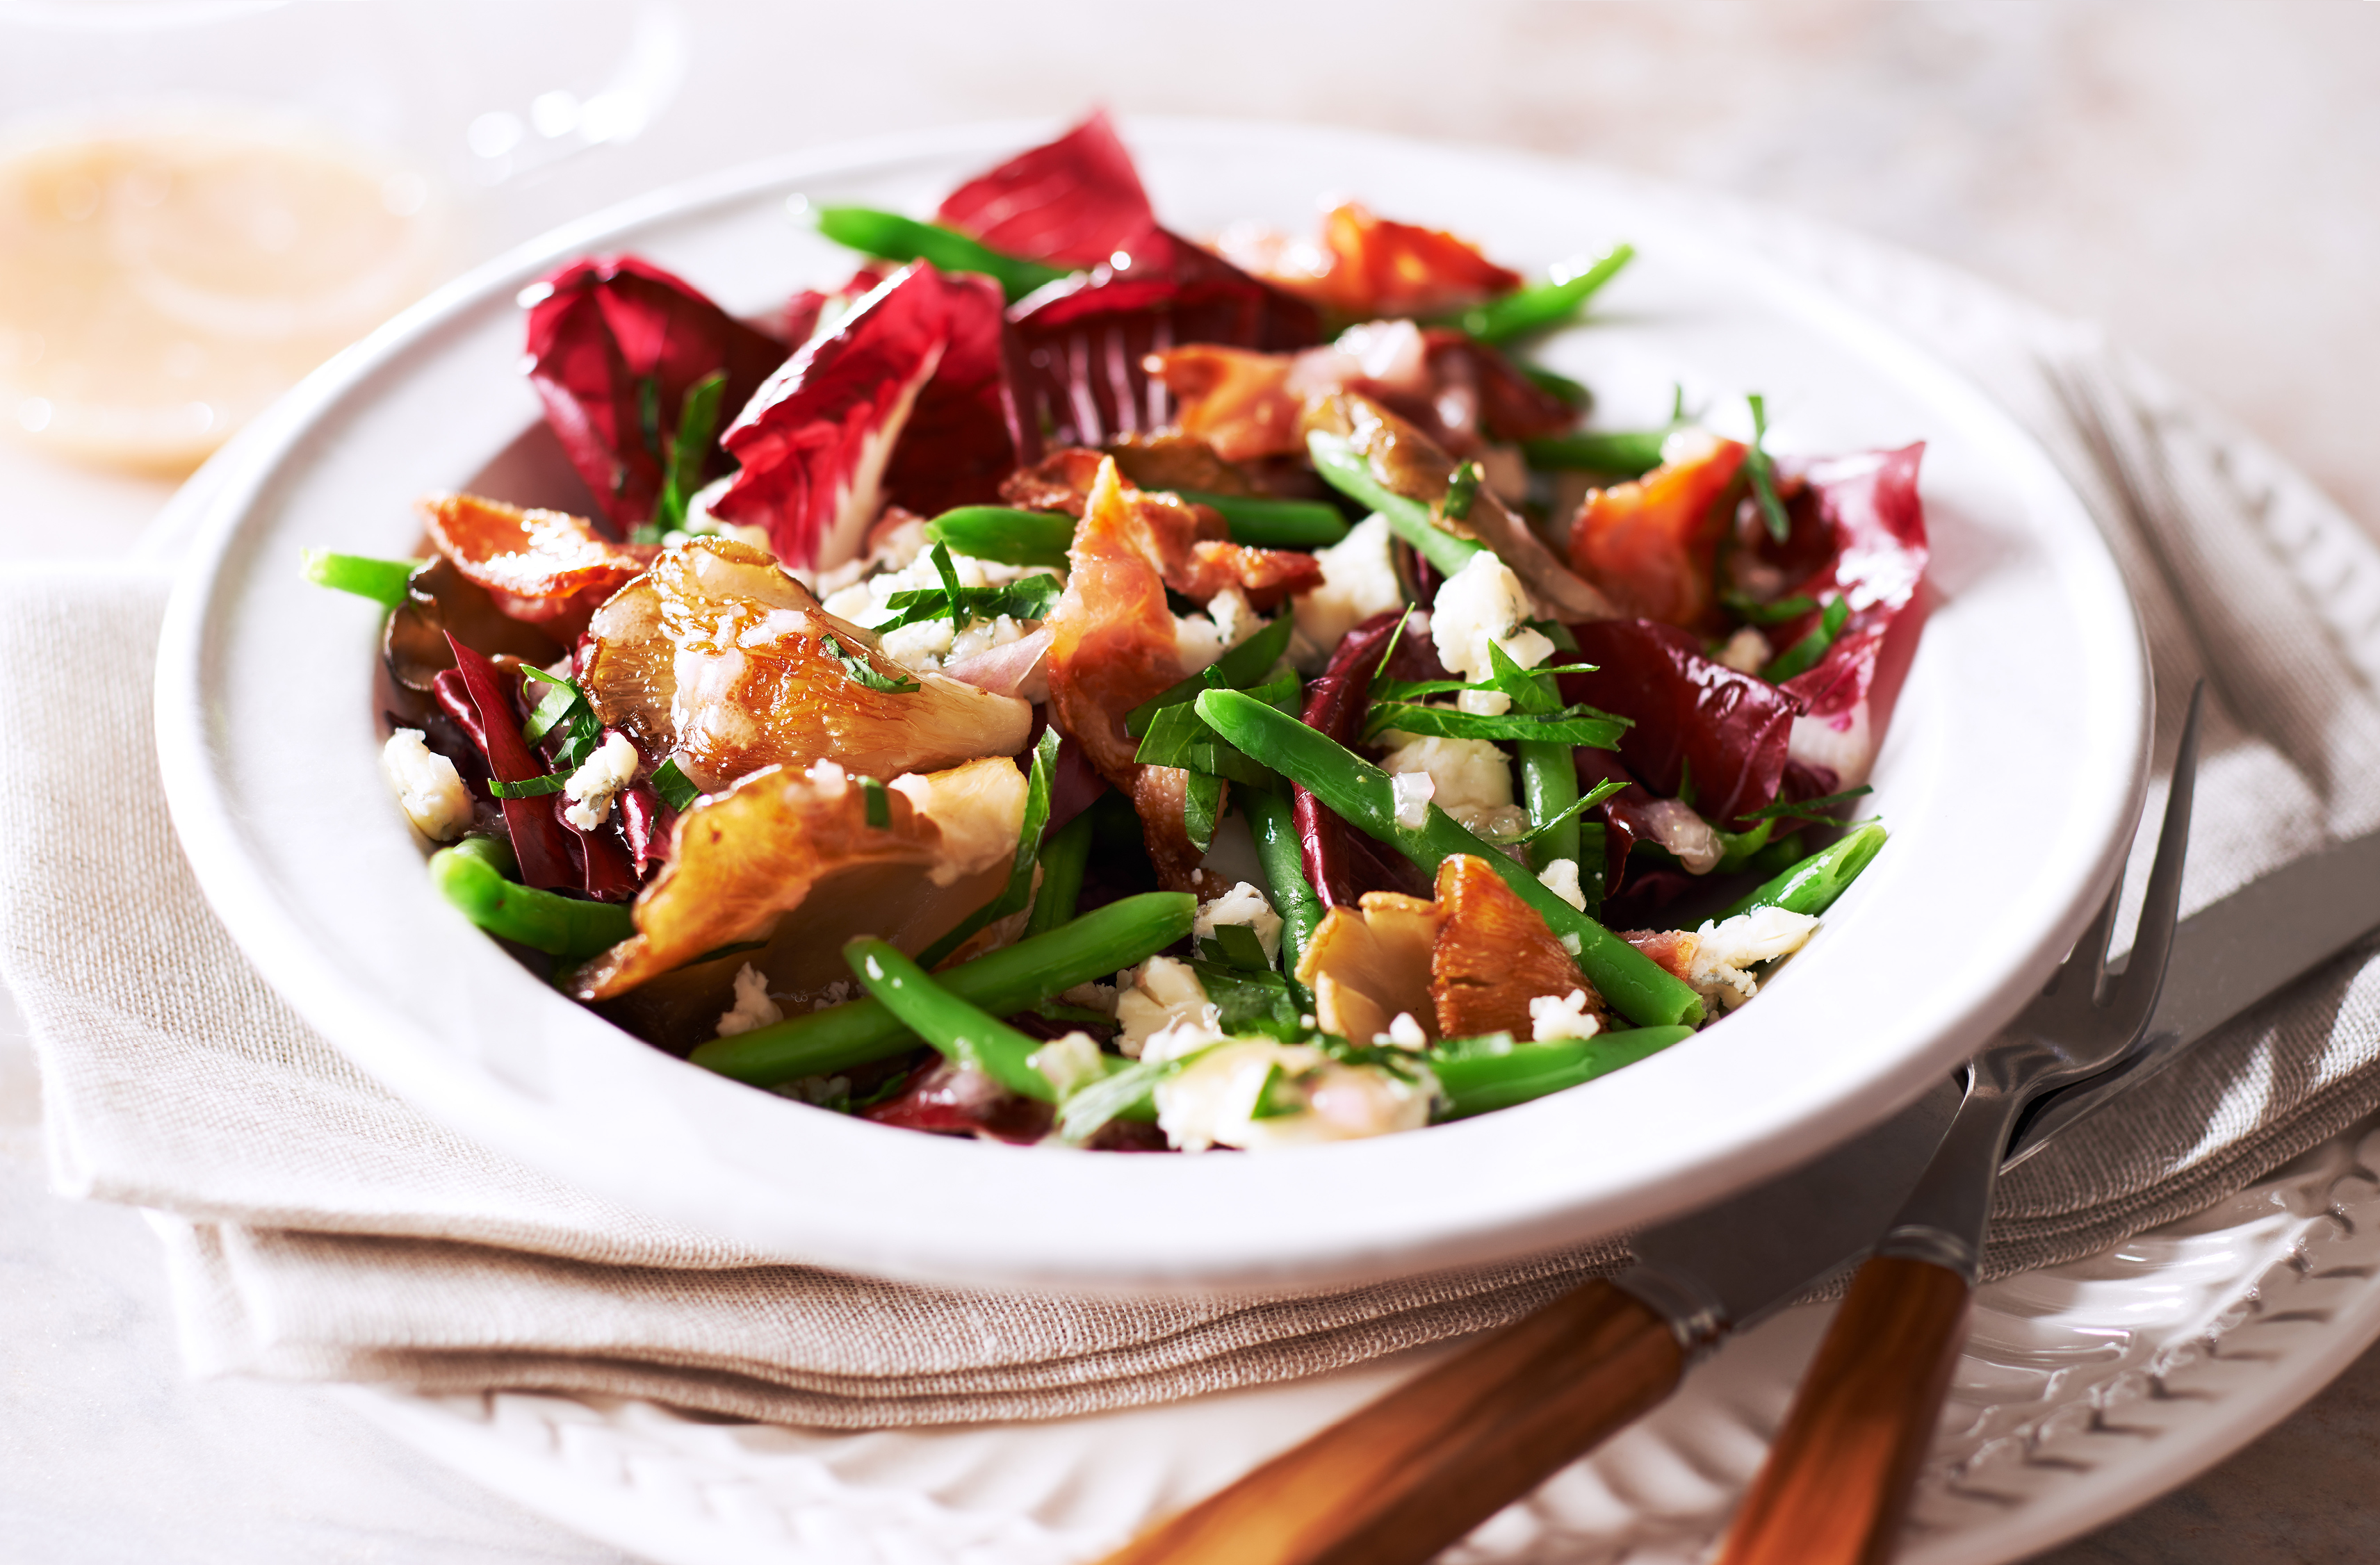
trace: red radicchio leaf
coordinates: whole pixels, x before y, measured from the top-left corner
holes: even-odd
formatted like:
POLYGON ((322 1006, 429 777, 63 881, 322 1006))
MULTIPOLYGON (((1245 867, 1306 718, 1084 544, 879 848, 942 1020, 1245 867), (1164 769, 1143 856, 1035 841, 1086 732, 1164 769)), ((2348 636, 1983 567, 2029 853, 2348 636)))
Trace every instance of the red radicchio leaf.
POLYGON ((636 876, 641 880, 668 857, 669 828, 675 819, 648 782, 638 782, 618 795, 621 833, 633 858, 636 876))
POLYGON ((1423 333, 1429 373, 1436 387, 1433 412, 1451 394, 1468 395, 1473 401, 1472 425, 1490 440, 1506 443, 1551 436, 1570 431, 1577 421, 1576 410, 1524 375, 1501 350, 1450 328, 1431 328, 1423 333))
POLYGON ((1696 636, 1679 627, 1647 620, 1612 620, 1572 626, 1582 661, 1597 666, 1594 672, 1565 671, 1558 676, 1563 701, 1588 703, 1632 721, 1619 752, 1632 772, 1660 796, 1676 796, 1689 770, 1695 795, 1694 806, 1705 818, 1730 831, 1741 815, 1773 804, 1784 767, 1791 722, 1803 705, 1796 696, 1706 657, 1696 636))
MULTIPOLYGON (((1796 760, 1854 781, 1864 779, 1883 734, 1869 719, 1868 698, 1886 636, 1913 600, 1930 552, 1917 479, 1925 444, 1920 443, 1900 450, 1815 461, 1800 468, 1836 541, 1832 558, 1794 590, 1819 601, 1840 593, 1851 612, 1821 661, 1782 687, 1806 705, 1807 714, 1796 727, 1792 748, 1796 760)), ((1772 640, 1783 649, 1817 623, 1815 613, 1774 631, 1772 640)))
POLYGON ((1002 253, 1070 268, 1095 266, 1155 224, 1154 212, 1129 154, 1102 109, 1057 140, 1028 151, 958 188, 939 207, 937 220, 1002 253))
POLYGON ((863 1110, 863 1117, 880 1123, 915 1130, 968 1134, 1017 1144, 1036 1144, 1048 1134, 1054 1117, 1050 1106, 1019 1096, 982 1072, 940 1061, 912 1077, 895 1096, 863 1110))
POLYGON ((1143 363, 1150 353, 1188 343, 1213 343, 1272 353, 1304 348, 1320 341, 1320 321, 1314 309, 1160 227, 1150 226, 1085 273, 1050 285, 1011 307, 1007 369, 1018 461, 1035 463, 1047 449, 1073 445, 1097 448, 1124 435, 1162 431, 1174 421, 1171 395, 1143 363))
POLYGON ((996 499, 998 480, 1014 465, 1001 379, 1002 297, 992 280, 970 274, 944 274, 922 261, 894 274, 867 297, 832 334, 810 342, 767 380, 727 431, 723 443, 742 467, 710 509, 724 520, 768 528, 775 552, 788 565, 829 567, 854 556, 884 499, 929 516, 955 504, 996 499))
MULTIPOLYGON (((1354 906, 1365 891, 1390 890, 1425 897, 1431 893, 1427 882, 1409 863, 1356 830, 1304 788, 1293 783, 1293 816, 1298 833, 1305 873, 1326 907, 1354 906)), ((1358 741, 1368 709, 1371 681, 1404 613, 1391 610, 1362 623, 1342 638, 1324 672, 1309 685, 1301 720, 1308 726, 1351 747, 1358 741)), ((1446 678, 1427 637, 1409 632, 1397 639, 1390 672, 1395 677, 1412 680, 1446 678)))
MULTIPOLYGON (((455 672, 470 708, 470 720, 464 724, 487 756, 493 777, 506 782, 523 782, 546 774, 546 769, 520 734, 521 718, 505 686, 507 682, 489 659, 448 636, 456 661, 455 672)), ((553 795, 502 799, 501 805, 524 883, 540 889, 583 889, 586 879, 572 851, 571 834, 556 817, 553 795)))
MULTIPOLYGON (((739 408, 786 354, 784 344, 735 320, 677 277, 635 257, 582 259, 527 290, 528 372, 564 450, 612 522, 624 528, 650 520, 663 479, 659 438, 674 434, 687 389, 716 371, 726 371, 722 407, 739 408), (657 389, 653 441, 645 427, 643 384, 650 380, 657 389)), ((724 471, 724 462, 713 452, 706 471, 724 471)))

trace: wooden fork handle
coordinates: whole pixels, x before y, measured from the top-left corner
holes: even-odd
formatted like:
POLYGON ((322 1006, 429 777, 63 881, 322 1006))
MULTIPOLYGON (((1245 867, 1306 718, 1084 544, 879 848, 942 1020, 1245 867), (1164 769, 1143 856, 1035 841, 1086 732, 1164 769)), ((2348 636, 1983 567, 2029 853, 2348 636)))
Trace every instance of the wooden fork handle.
POLYGON ((1884 1565, 1893 1555, 1916 1474, 1935 1429, 1949 1378, 1963 1342, 1972 1285, 1962 1274, 1929 1261, 1888 1256, 1869 1259, 1856 1273, 1756 1479, 1735 1518, 1718 1565, 1884 1565))
POLYGON ((1667 1320, 1632 1295, 1598 1279, 1495 1333, 1148 1532, 1109 1558, 1109 1565, 1418 1565, 1670 1393, 1682 1373, 1685 1354, 1667 1320))

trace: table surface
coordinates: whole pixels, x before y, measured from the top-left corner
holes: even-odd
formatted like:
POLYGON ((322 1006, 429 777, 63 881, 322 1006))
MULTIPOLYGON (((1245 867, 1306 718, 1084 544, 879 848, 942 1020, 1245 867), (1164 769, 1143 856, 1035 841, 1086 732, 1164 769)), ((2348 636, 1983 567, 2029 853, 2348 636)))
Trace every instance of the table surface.
MULTIPOLYGON (((2380 528, 2380 296, 2371 282, 2380 257, 2380 4, 1726 6, 1541 4, 1445 7, 1375 3, 1356 27, 1345 8, 1208 0, 1194 30, 1174 18, 1025 1, 987 33, 978 7, 911 6, 891 25, 872 7, 737 7, 727 0, 583 4, 637 40, 638 58, 682 57, 684 79, 642 134, 511 178, 436 147, 457 175, 461 265, 624 195, 755 156, 922 124, 1111 108, 1341 124, 1574 154, 1776 202, 1940 256, 2058 309, 2095 319, 2311 474, 2366 525, 2380 528)), ((137 1212, 57 1201, 44 1189, 34 1080, 18 1018, 0 999, 0 1556, 35 1559, 614 1561, 627 1558, 529 1515, 395 1443, 315 1389, 181 1376, 157 1247, 137 1212)), ((2380 1350, 2289 1419, 2211 1474, 2047 1559, 2063 1564, 2273 1565, 2370 1553, 2372 1453, 2380 1443, 2380 1350)), ((122 556, 172 491, 171 481, 73 469, 0 443, 0 562, 122 556)), ((404 24, 431 42, 492 12, 418 0, 404 24)), ((0 18, 0 79, 58 40, 0 18)), ((513 6, 488 55, 536 54, 530 5, 513 6)))

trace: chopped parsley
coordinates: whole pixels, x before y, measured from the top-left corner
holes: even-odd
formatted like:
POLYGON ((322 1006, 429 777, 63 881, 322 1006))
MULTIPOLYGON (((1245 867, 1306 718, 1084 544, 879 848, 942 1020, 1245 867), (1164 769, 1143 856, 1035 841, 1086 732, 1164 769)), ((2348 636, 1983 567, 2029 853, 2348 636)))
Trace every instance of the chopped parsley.
POLYGON ((850 679, 869 689, 886 693, 910 693, 921 688, 918 681, 896 679, 878 672, 864 656, 846 650, 835 636, 830 633, 821 636, 820 645, 826 653, 840 663, 850 679))
POLYGON ((1790 519, 1776 491, 1771 459, 1763 447, 1767 431, 1764 397, 1756 393, 1746 396, 1754 426, 1754 438, 1742 465, 1771 538, 1781 542, 1787 539, 1791 530, 1790 519))

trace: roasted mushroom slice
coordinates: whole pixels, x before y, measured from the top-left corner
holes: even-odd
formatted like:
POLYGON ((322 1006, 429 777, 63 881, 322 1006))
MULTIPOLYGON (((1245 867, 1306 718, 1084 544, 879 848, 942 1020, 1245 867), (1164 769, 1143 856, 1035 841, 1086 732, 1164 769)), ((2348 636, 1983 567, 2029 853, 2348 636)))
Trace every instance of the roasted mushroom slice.
POLYGON ((1586 1013, 1601 1017, 1605 1009, 1598 994, 1541 916, 1520 898, 1483 858, 1458 854, 1440 863, 1435 888, 1439 924, 1429 960, 1429 988, 1439 1029, 1442 1037, 1457 1038, 1506 1031, 1524 1042, 1533 1037, 1532 999, 1584 991, 1586 1013))
POLYGON ((878 788, 830 760, 801 770, 773 766, 690 807, 676 828, 672 862, 634 904, 637 933, 582 966, 567 979, 571 993, 587 1001, 612 999, 730 944, 766 940, 766 951, 747 959, 768 977, 774 992, 800 994, 823 990, 841 972, 840 947, 852 935, 873 932, 907 951, 919 950, 995 893, 1012 859, 1026 805, 1026 779, 1010 760, 990 757, 939 773, 903 775, 878 788))
POLYGON ((1390 1031, 1398 1014, 1411 1015, 1428 1037, 1438 1036, 1431 982, 1432 952, 1442 922, 1437 904, 1390 892, 1364 892, 1356 908, 1334 907, 1326 916, 1298 964, 1297 977, 1316 994, 1318 1021, 1322 1029, 1363 1045, 1390 1031))
POLYGON ((886 776, 1021 751, 1030 733, 1029 704, 932 673, 913 673, 880 652, 874 635, 827 613, 767 552, 722 538, 698 538, 665 550, 644 576, 617 594, 593 616, 583 682, 602 721, 627 732, 650 756, 674 754, 681 770, 705 790, 716 791, 766 766, 799 767, 830 756, 856 773, 886 776))

